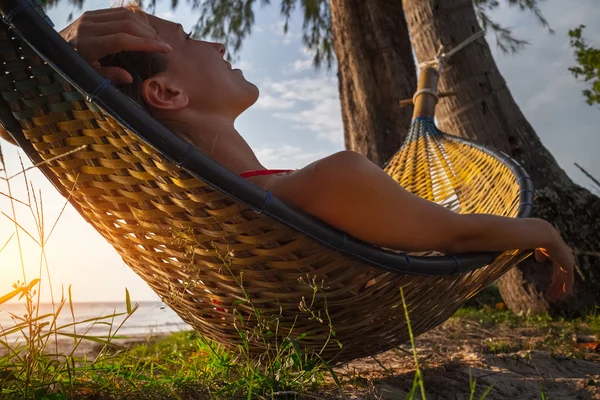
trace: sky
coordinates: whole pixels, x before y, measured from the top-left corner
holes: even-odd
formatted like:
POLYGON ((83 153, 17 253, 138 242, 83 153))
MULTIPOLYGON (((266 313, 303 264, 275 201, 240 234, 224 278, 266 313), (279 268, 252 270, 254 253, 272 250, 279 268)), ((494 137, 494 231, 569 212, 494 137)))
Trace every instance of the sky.
MULTIPOLYGON (((313 161, 343 149, 343 134, 336 71, 316 70, 312 67, 312 55, 301 45, 301 14, 295 13, 287 35, 283 34, 278 4, 256 9, 256 22, 251 36, 244 43, 234 68, 241 68, 246 78, 258 86, 261 93, 258 102, 238 119, 236 126, 238 130, 256 152, 259 159, 267 168, 300 168, 313 161)), ((518 55, 503 55, 496 46, 492 33, 485 37, 492 46, 495 59, 515 99, 547 148, 576 183, 593 190, 591 182, 572 163, 577 162, 595 176, 600 178, 600 135, 597 127, 600 120, 600 108, 587 106, 581 94, 584 84, 577 81, 568 71, 574 60, 568 37, 568 30, 582 24, 588 25, 584 34, 595 47, 600 47, 600 10, 596 0, 579 0, 575 2, 560 0, 546 0, 540 7, 556 33, 552 35, 537 23, 534 17, 515 8, 501 7, 491 15, 495 20, 512 29, 517 37, 530 41, 530 45, 518 55)), ((7 293, 15 281, 42 277, 41 299, 47 302, 50 298, 50 282, 55 299, 72 284, 73 301, 122 301, 127 287, 134 301, 159 300, 146 283, 127 267, 111 246, 69 206, 64 207, 65 201, 36 169, 27 172, 28 190, 22 175, 11 180, 10 188, 0 180, 0 193, 11 193, 16 199, 34 204, 32 209, 16 203, 15 212, 22 226, 31 236, 21 230, 8 241, 15 231, 12 206, 5 196, 0 195, 0 250, 6 241, 8 245, 0 252, 0 295, 7 293), (41 256, 40 248, 32 238, 38 238, 40 230, 36 220, 44 220, 45 256, 41 256), (43 213, 36 211, 35 203, 43 205, 43 213)), ((175 10, 170 9, 170 2, 159 1, 155 15, 181 23, 188 32, 196 22, 198 14, 183 3, 175 10)), ((27 167, 28 161, 16 148, 4 142, 2 147, 9 176, 21 171, 20 156, 27 167)), ((50 10, 49 15, 59 30, 66 26, 71 7, 64 3, 50 10)), ((108 1, 91 0, 84 3, 84 11, 109 7, 108 1)))

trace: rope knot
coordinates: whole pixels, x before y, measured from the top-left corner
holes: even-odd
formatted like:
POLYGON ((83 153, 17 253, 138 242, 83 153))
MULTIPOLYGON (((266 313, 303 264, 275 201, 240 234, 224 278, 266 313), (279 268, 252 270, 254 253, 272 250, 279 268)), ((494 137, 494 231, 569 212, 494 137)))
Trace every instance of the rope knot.
POLYGON ((420 63, 418 66, 421 69, 432 66, 434 66, 441 72, 450 58, 459 51, 468 45, 485 36, 485 32, 481 29, 480 31, 471 36, 446 53, 444 51, 444 46, 441 44, 439 48, 435 58, 431 60, 420 63))

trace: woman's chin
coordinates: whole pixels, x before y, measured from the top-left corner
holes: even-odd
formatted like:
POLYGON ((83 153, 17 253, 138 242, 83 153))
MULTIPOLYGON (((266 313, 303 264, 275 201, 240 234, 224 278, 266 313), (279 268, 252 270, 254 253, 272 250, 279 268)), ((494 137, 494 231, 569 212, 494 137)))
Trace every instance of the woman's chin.
POLYGON ((259 97, 259 90, 257 86, 252 83, 247 81, 249 87, 248 90, 248 106, 245 108, 248 108, 256 103, 259 97))
MULTIPOLYGON (((238 107, 237 107, 239 111, 238 116, 255 104, 258 99, 258 88, 253 96, 245 96, 243 97, 243 101, 238 101, 237 103, 238 107)), ((240 100, 240 98, 237 99, 240 100)))

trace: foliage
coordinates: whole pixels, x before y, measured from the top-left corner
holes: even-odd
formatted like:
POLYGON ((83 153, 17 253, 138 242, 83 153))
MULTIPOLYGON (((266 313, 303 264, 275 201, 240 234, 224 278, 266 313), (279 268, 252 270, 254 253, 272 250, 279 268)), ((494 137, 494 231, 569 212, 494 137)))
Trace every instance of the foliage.
MULTIPOLYGON (((525 40, 519 39, 513 36, 512 31, 508 28, 501 25, 491 19, 490 14, 501 5, 499 0, 473 0, 476 13, 484 31, 490 30, 495 34, 497 46, 505 53, 514 53, 523 49, 529 42, 525 40)), ((550 27, 548 22, 544 17, 539 7, 539 2, 545 0, 505 0, 510 7, 517 7, 522 11, 528 11, 532 12, 540 24, 544 27, 548 29, 550 33, 555 33, 550 27)))
MULTIPOLYGON (((201 15, 194 29, 196 34, 201 37, 208 35, 227 44, 232 42, 234 54, 238 52, 244 39, 250 34, 254 19, 252 10, 255 0, 192 0, 195 7, 200 7, 201 15)), ((287 34, 290 16, 299 4, 303 17, 303 31, 302 42, 314 55, 313 61, 316 68, 326 62, 327 68, 331 69, 334 56, 331 17, 329 2, 325 0, 281 0, 280 11, 284 19, 283 32, 287 34)), ((528 42, 515 38, 509 29, 495 22, 488 15, 501 4, 499 0, 472 0, 484 30, 490 30, 495 33, 497 44, 503 52, 516 52, 522 49, 528 42)), ((552 31, 542 14, 538 3, 544 0, 506 0, 510 6, 517 7, 523 11, 531 11, 542 25, 552 31)), ((261 5, 270 5, 270 0, 261 0, 261 5)))
POLYGON ((575 58, 578 65, 568 69, 577 78, 582 78, 585 82, 589 82, 589 88, 582 91, 587 103, 591 105, 600 103, 600 49, 595 48, 588 45, 582 35, 585 24, 569 31, 570 43, 574 50, 575 58))
MULTIPOLYGON (((46 229, 42 196, 34 190, 32 185, 27 181, 27 169, 22 167, 21 173, 9 177, 4 167, 4 161, 0 147, 0 170, 4 176, 0 177, 0 181, 5 183, 6 193, 0 191, 0 195, 10 201, 10 213, 1 211, 1 218, 9 221, 4 226, 14 225, 14 232, 0 246, 1 254, 11 242, 17 241, 23 275, 23 282, 17 281, 10 292, 0 296, 0 307, 12 300, 17 299, 24 308, 23 313, 10 313, 12 324, 0 326, 0 397, 44 398, 49 387, 59 382, 68 387, 73 386, 74 372, 79 366, 74 355, 81 343, 85 341, 94 342, 102 347, 100 355, 116 336, 120 328, 136 310, 137 306, 131 306, 127 292, 127 311, 88 319, 81 321, 76 321, 70 287, 66 298, 63 292, 59 301, 55 302, 51 284, 52 311, 41 314, 40 309, 40 298, 42 271, 45 266, 49 281, 49 273, 46 255, 46 246, 66 206, 66 202, 50 229, 46 229), (25 235, 36 243, 39 249, 40 263, 39 277, 31 280, 26 279, 21 235, 25 235), (22 175, 27 189, 27 200, 19 200, 14 197, 11 182, 13 178, 22 175), (33 229, 27 229, 24 223, 17 218, 16 207, 24 208, 33 218, 33 229), (73 341, 72 350, 67 354, 58 354, 58 339, 73 341), (94 336, 89 334, 90 329, 99 325, 109 326, 106 336, 94 336), (59 324, 59 315, 69 312, 72 318, 71 322, 59 324), (120 317, 124 318, 119 324, 114 321, 120 317)), ((0 312, 8 313, 1 308, 0 312)))
MULTIPOLYGON (((199 18, 193 28, 193 33, 196 38, 208 38, 223 42, 230 52, 227 56, 230 60, 237 57, 245 39, 251 35, 255 20, 255 10, 257 3, 262 7, 271 6, 271 0, 186 0, 194 11, 199 11, 199 18)), ((313 63, 316 69, 324 64, 330 70, 334 60, 333 40, 330 8, 328 0, 280 0, 280 13, 283 18, 282 33, 288 34, 290 20, 294 11, 299 8, 302 14, 302 44, 313 53, 313 63)), ((490 30, 495 34, 497 46, 505 53, 513 53, 523 49, 529 42, 514 37, 511 30, 494 21, 489 15, 502 4, 500 0, 472 0, 484 32, 490 30)), ((539 7, 539 3, 545 0, 504 0, 509 6, 533 13, 541 25, 553 33, 539 7)), ((135 2, 151 14, 155 12, 158 0, 121 0, 125 3, 135 2)), ((84 0, 67 0, 77 11, 82 9, 84 0)), ((42 0, 46 7, 56 6, 62 0, 42 0)), ((179 5, 179 0, 170 0, 173 10, 179 5)), ((67 20, 72 20, 72 11, 67 20)))
MULTIPOLYGON (((228 50, 232 44, 231 49, 235 55, 241 48, 243 40, 250 35, 252 27, 255 21, 253 8, 257 0, 191 0, 194 9, 200 9, 200 17, 194 28, 195 36, 204 37, 208 36, 217 40, 223 41, 228 50)), ((333 41, 331 27, 331 19, 329 5, 326 0, 281 0, 280 12, 284 19, 282 27, 283 35, 288 33, 290 19, 299 2, 303 15, 303 28, 302 42, 310 50, 314 52, 314 65, 319 68, 322 62, 326 62, 329 69, 332 65, 333 59, 333 41)), ((260 6, 270 5, 270 0, 260 0, 260 6)))

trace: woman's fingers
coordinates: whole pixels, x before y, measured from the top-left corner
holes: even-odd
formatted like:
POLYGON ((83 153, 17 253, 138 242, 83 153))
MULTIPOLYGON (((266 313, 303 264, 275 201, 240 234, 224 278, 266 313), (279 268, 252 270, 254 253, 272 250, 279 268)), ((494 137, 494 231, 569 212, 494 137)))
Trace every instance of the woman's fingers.
POLYGON ((109 9, 86 12, 76 21, 63 30, 61 34, 82 56, 88 63, 94 63, 106 56, 124 51, 159 52, 166 53, 170 51, 171 47, 159 37, 154 29, 143 15, 131 11, 125 8, 109 9))
POLYGON ((552 281, 548 290, 548 297, 551 301, 564 300, 571 291, 573 287, 574 283, 574 270, 573 266, 569 268, 563 267, 556 263, 553 263, 554 267, 552 281))
POLYGON ((567 268, 567 277, 565 287, 566 296, 567 294, 571 293, 572 290, 574 285, 574 279, 575 273, 574 275, 575 266, 574 264, 569 268, 567 268))
POLYGON ((545 250, 541 248, 539 248, 534 250, 534 255, 537 262, 542 262, 548 259, 549 257, 545 250))
POLYGON ((91 26, 101 26, 104 24, 115 21, 129 20, 142 24, 141 17, 124 8, 119 8, 115 9, 85 11, 79 18, 61 31, 60 34, 64 39, 72 44, 76 43, 81 35, 85 36, 85 32, 91 26))
POLYGON ((553 263, 554 266, 553 271, 553 275, 551 283, 548 289, 548 298, 552 301, 556 301, 560 299, 565 276, 561 273, 559 264, 553 263))
POLYGON ((552 301, 556 301, 560 299, 563 285, 566 277, 560 265, 554 259, 552 263, 553 268, 552 275, 552 280, 550 285, 548 289, 548 298, 552 301))
POLYGON ((125 12, 133 13, 130 10, 124 7, 113 7, 111 8, 99 9, 95 10, 87 11, 82 14, 82 16, 96 17, 104 15, 117 14, 125 12))
POLYGON ((141 37, 124 33, 116 33, 105 36, 97 37, 86 37, 80 39, 78 51, 86 61, 91 63, 101 59, 107 55, 119 53, 125 51, 156 52, 167 53, 173 49, 165 42, 158 40, 141 37))
POLYGON ((130 73, 125 70, 121 68, 115 67, 105 67, 101 68, 98 68, 98 72, 104 77, 108 79, 111 83, 115 85, 127 83, 132 83, 133 79, 130 73))
POLYGON ((115 8, 111 8, 89 11, 84 12, 71 26, 77 26, 77 24, 98 23, 103 23, 112 21, 132 19, 148 24, 146 17, 143 14, 135 12, 123 7, 119 7, 115 8))
POLYGON ((82 23, 77 30, 77 37, 105 36, 120 33, 126 33, 135 36, 159 40, 162 40, 154 29, 146 22, 137 17, 120 20, 114 20, 98 23, 82 23))
POLYGON ((548 258, 552 260, 553 264, 553 274, 551 283, 547 291, 547 296, 551 301, 564 300, 572 290, 574 283, 574 271, 576 260, 573 252, 564 241, 561 240, 553 246, 546 248, 539 248, 535 250, 535 257, 538 262, 543 261, 548 258))
POLYGON ((114 84, 129 83, 133 80, 131 74, 127 71, 121 68, 115 67, 101 67, 99 60, 107 55, 118 53, 124 51, 142 51, 166 53, 172 49, 168 44, 151 39, 143 38, 121 33, 101 37, 89 38, 83 39, 80 52, 82 57, 98 70, 101 75, 108 79, 114 84))

